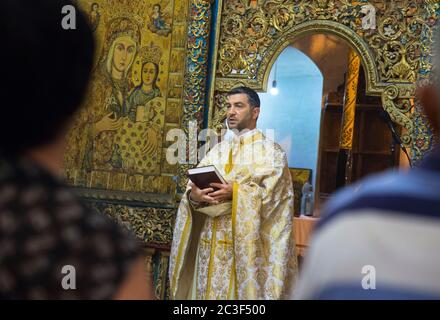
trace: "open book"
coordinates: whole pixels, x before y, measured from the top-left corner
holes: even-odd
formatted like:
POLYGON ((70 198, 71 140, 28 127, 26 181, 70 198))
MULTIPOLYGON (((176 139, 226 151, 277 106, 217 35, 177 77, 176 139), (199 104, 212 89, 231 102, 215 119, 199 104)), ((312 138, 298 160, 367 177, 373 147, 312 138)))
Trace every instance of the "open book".
MULTIPOLYGON (((188 173, 189 179, 200 189, 211 188, 210 184, 213 183, 226 184, 226 181, 221 175, 218 171, 215 166, 211 165, 209 166, 202 167, 190 169, 189 168, 188 173)), ((212 189, 217 189, 216 187, 212 189)))

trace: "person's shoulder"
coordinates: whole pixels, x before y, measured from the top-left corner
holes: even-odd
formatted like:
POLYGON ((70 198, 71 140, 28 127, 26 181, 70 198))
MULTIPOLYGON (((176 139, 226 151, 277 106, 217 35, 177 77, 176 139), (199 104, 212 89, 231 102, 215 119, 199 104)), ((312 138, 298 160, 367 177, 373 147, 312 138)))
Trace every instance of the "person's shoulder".
POLYGON ((396 202, 396 198, 405 198, 409 194, 417 187, 413 185, 411 186, 407 184, 409 178, 408 174, 391 170, 368 177, 360 181, 335 193, 325 205, 323 213, 317 227, 319 229, 333 221, 338 217, 347 214, 352 214, 357 211, 363 211, 364 209, 375 210, 387 210, 390 205, 394 206, 394 209, 399 209, 400 203, 396 202))
POLYGON ((66 236, 65 230, 78 229, 78 239, 98 231, 107 232, 114 235, 118 233, 119 225, 108 216, 95 210, 76 193, 73 187, 67 185, 60 179, 56 177, 37 164, 27 159, 19 158, 13 163, 7 159, 2 158, 0 163, 3 164, 4 173, 0 180, 0 193, 5 196, 0 197, 0 208, 1 214, 14 213, 17 221, 27 221, 28 230, 30 235, 37 235, 43 230, 54 233, 61 237, 66 236), (57 225, 57 230, 49 227, 57 225))
POLYGON ((19 183, 0 184, 0 220, 5 221, 0 226, 0 232, 7 236, 7 241, 16 251, 6 250, 0 253, 0 260, 5 261, 3 267, 13 272, 15 279, 23 283, 23 287, 18 291, 11 292, 25 298, 31 297, 42 299, 76 298, 85 299, 107 299, 113 296, 133 263, 142 253, 135 238, 104 213, 97 212, 85 203, 67 186, 48 180, 37 180, 26 186, 19 183), (62 268, 67 265, 74 266, 77 278, 83 285, 75 291, 67 292, 57 286, 62 268), (37 296, 32 296, 36 279, 47 284, 39 291, 37 296), (15 270, 14 263, 26 262, 29 268, 15 270), (32 267, 36 262, 44 264, 32 267))
MULTIPOLYGON (((59 219, 66 221, 70 219, 70 224, 74 223, 81 228, 84 236, 88 237, 92 237, 97 234, 104 235, 108 240, 112 239, 111 242, 116 243, 122 241, 126 241, 129 246, 134 250, 137 245, 135 237, 125 227, 121 225, 110 216, 116 211, 118 211, 119 207, 114 205, 108 205, 100 203, 94 204, 86 202, 82 199, 68 186, 63 186, 54 191, 54 210, 53 214, 59 219)), ((120 208, 123 212, 123 207, 120 208)), ((69 227, 67 225, 63 227, 69 227)))
POLYGON ((68 229, 73 226, 80 229, 83 236, 87 237, 91 234, 98 232, 107 232, 111 234, 117 231, 118 228, 117 223, 105 214, 97 211, 92 205, 88 203, 77 195, 73 188, 59 183, 61 184, 54 185, 47 189, 50 193, 50 196, 41 205, 47 207, 47 214, 58 223, 57 224, 61 230, 68 229))
POLYGON ((29 161, 23 159, 21 163, 17 166, 16 175, 0 186, 12 186, 17 190, 15 198, 10 200, 4 208, 13 208, 18 205, 21 209, 20 218, 31 222, 30 229, 34 235, 40 234, 42 228, 38 219, 46 221, 52 226, 57 225, 57 230, 50 228, 46 231, 53 233, 67 246, 88 245, 82 240, 92 238, 96 235, 104 235, 109 239, 125 240, 130 243, 134 241, 133 237, 106 213, 105 205, 99 211, 93 207, 92 202, 87 202, 76 193, 74 188, 68 185, 62 180, 54 176, 43 168, 29 161))
POLYGON ((126 277, 133 264, 142 254, 139 242, 131 232, 113 219, 110 214, 115 211, 119 213, 118 206, 99 204, 95 207, 81 199, 72 189, 66 186, 54 191, 53 211, 49 213, 58 230, 51 230, 52 237, 58 240, 52 251, 54 265, 60 265, 65 262, 75 266, 78 279, 89 283, 76 293, 71 293, 76 297, 83 297, 89 299, 108 299, 114 295, 126 277), (113 274, 113 279, 99 274, 113 274), (59 252, 62 247, 64 252, 59 252))

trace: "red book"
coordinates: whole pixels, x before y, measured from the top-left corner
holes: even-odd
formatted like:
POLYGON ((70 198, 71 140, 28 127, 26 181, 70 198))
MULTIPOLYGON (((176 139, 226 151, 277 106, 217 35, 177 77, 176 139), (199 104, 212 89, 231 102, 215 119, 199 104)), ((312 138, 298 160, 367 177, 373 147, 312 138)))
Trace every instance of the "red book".
MULTIPOLYGON (((200 189, 212 188, 209 184, 213 183, 226 184, 226 181, 221 175, 218 171, 215 166, 211 165, 211 166, 202 167, 190 169, 188 171, 188 175, 190 180, 200 189)), ((219 188, 213 188, 213 189, 217 190, 219 188)))

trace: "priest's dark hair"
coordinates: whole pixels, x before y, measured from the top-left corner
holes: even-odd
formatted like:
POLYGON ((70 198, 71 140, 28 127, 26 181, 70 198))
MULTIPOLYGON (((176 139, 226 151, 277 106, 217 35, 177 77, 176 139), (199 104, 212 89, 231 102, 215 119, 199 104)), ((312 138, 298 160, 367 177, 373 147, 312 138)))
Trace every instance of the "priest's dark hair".
POLYGON ((246 94, 248 98, 249 103, 252 108, 258 107, 259 109, 260 105, 260 99, 256 91, 248 87, 242 86, 243 87, 238 87, 233 89, 229 91, 228 96, 234 95, 237 94, 246 94))
POLYGON ((93 34, 83 13, 77 8, 73 12, 73 2, 66 0, 0 0, 0 38, 2 42, 0 53, 2 83, 0 87, 1 124, 0 129, 0 150, 17 153, 48 144, 65 131, 72 117, 82 103, 90 77, 94 56, 95 44, 93 34), (69 14, 63 12, 63 8, 75 14, 75 19, 70 20, 73 29, 64 30, 62 22, 69 14))

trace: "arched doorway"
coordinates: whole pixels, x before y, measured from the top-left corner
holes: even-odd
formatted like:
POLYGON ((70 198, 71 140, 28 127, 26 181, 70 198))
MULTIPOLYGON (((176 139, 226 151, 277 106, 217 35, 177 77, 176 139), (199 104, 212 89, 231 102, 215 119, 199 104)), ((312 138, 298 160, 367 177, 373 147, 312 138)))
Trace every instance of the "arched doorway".
POLYGON ((272 69, 264 85, 267 89, 267 93, 260 93, 262 108, 259 124, 260 129, 273 129, 275 140, 285 149, 289 162, 289 167, 292 173, 296 197, 295 214, 299 215, 302 192, 304 183, 309 182, 313 185, 315 207, 320 208, 338 187, 337 179, 347 179, 351 183, 371 174, 399 166, 400 157, 387 123, 383 117, 382 100, 378 97, 368 95, 365 73, 361 66, 357 81, 357 92, 353 130, 353 145, 350 151, 351 157, 346 164, 349 169, 342 168, 338 164, 341 160, 344 109, 345 105, 344 97, 347 84, 350 46, 346 41, 335 35, 319 33, 301 37, 282 51, 272 65, 272 69), (275 80, 278 91, 277 95, 270 94, 275 80), (311 173, 306 182, 307 172, 311 173))
POLYGON ((310 172, 310 181, 315 187, 318 164, 318 152, 323 84, 323 75, 315 63, 305 54, 292 46, 288 46, 279 56, 272 68, 268 81, 268 92, 259 94, 262 104, 258 127, 262 130, 273 130, 275 141, 280 144, 286 153, 289 167, 298 171, 310 172), (277 89, 279 93, 275 94, 273 89, 277 89))

